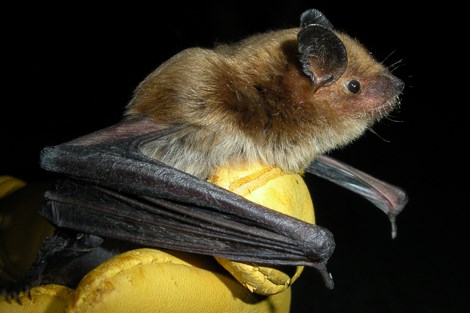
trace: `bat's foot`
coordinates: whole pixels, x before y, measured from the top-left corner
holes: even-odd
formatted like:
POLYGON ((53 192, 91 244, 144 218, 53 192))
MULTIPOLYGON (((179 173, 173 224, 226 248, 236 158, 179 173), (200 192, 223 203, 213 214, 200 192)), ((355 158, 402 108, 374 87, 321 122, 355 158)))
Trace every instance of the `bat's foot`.
POLYGON ((12 301, 16 301, 18 304, 22 304, 20 295, 23 293, 31 300, 31 288, 38 284, 37 283, 24 281, 20 281, 16 282, 0 282, 0 295, 3 299, 9 303, 12 301))
MULTIPOLYGON (((77 271, 75 267, 68 265, 75 260, 88 253, 95 250, 103 242, 102 238, 96 236, 78 233, 66 230, 58 229, 55 234, 44 241, 39 251, 36 259, 27 273, 24 278, 18 281, 0 281, 0 296, 8 302, 14 300, 21 304, 21 298, 24 298, 23 293, 31 300, 31 288, 44 284, 57 283, 66 285, 71 278, 77 280, 75 277, 77 271)), ((93 254, 91 258, 96 258, 93 254)), ((89 271, 87 267, 85 271, 89 271)))

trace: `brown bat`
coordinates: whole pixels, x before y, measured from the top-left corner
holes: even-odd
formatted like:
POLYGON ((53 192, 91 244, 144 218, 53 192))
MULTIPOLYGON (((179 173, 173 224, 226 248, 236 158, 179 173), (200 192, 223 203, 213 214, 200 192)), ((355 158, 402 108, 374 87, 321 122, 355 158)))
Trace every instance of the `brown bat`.
POLYGON ((64 177, 54 190, 45 193, 46 204, 40 213, 57 227, 57 233, 45 241, 37 260, 23 282, 3 289, 9 296, 31 285, 53 282, 74 286, 83 274, 115 253, 124 251, 109 243, 126 241, 132 244, 211 255, 237 261, 273 265, 307 265, 319 269, 329 287, 334 286, 325 266, 334 249, 333 236, 328 230, 265 208, 205 181, 219 167, 241 167, 252 162, 279 168, 286 172, 309 172, 322 176, 363 195, 394 218, 406 204, 406 194, 401 190, 321 154, 349 143, 394 109, 404 86, 358 42, 347 35, 336 31, 321 12, 311 9, 302 14, 300 27, 254 35, 234 45, 220 45, 213 49, 192 48, 182 51, 156 69, 138 86, 121 123, 61 145, 42 150, 41 164, 44 169, 59 173, 64 177), (80 273, 72 278, 70 273, 80 273))

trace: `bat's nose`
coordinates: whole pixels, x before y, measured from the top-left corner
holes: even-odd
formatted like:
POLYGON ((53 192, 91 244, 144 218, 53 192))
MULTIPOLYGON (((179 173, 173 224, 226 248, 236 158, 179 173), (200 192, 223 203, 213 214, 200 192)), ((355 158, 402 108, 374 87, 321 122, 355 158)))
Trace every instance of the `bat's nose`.
POLYGON ((390 76, 392 83, 395 87, 395 88, 398 93, 402 93, 404 89, 405 85, 403 81, 394 76, 390 76))

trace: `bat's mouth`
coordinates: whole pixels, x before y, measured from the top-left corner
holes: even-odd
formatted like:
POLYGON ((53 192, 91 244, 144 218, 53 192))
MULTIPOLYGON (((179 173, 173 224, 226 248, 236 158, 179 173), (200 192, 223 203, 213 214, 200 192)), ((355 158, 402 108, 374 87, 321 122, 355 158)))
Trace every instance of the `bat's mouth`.
POLYGON ((379 79, 379 85, 384 86, 384 90, 381 96, 388 100, 383 101, 381 105, 380 105, 375 109, 377 118, 381 118, 387 115, 392 111, 397 108, 400 104, 400 96, 404 89, 404 83, 399 79, 392 75, 384 75, 380 81, 379 79))
POLYGON ((367 106, 363 110, 356 113, 355 116, 356 119, 369 120, 373 122, 378 121, 385 117, 400 106, 400 101, 399 94, 387 100, 382 102, 381 104, 373 106, 367 106))
POLYGON ((362 99, 367 99, 367 102, 362 104, 363 109, 362 112, 358 112, 357 118, 364 118, 374 120, 376 121, 381 119, 400 106, 400 96, 404 88, 404 83, 393 75, 381 75, 369 89, 362 99))
POLYGON ((377 121, 385 117, 400 106, 400 100, 399 95, 397 95, 385 102, 379 106, 368 112, 365 114, 369 114, 373 119, 374 117, 377 121))

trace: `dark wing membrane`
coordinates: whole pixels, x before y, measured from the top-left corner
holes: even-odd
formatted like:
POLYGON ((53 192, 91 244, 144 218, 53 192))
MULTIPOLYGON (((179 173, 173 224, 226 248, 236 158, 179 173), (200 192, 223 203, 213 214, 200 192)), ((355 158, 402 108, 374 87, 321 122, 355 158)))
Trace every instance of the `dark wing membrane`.
POLYGON ((395 238, 397 233, 396 222, 396 217, 406 205, 408 201, 408 197, 405 191, 398 187, 385 182, 371 176, 361 171, 328 156, 323 155, 316 158, 315 162, 310 164, 306 171, 321 177, 359 194, 371 202, 389 216, 392 227, 392 237, 395 238))
POLYGON ((124 240, 148 246, 185 251, 193 253, 214 255, 237 261, 265 263, 269 264, 312 265, 312 260, 307 259, 297 247, 297 243, 291 239, 256 226, 253 222, 230 214, 224 215, 206 208, 184 205, 164 200, 123 194, 101 187, 67 180, 60 183, 60 192, 48 192, 46 196, 49 204, 42 214, 53 221, 57 226, 105 237, 124 240))
POLYGON ((103 130, 58 146, 45 148, 41 156, 41 165, 44 169, 64 175, 67 179, 54 190, 46 194, 47 205, 41 213, 57 226, 106 237, 125 240, 150 246, 218 256, 238 261, 254 262, 265 264, 309 265, 318 268, 329 285, 330 281, 324 266, 335 248, 332 234, 327 230, 256 204, 231 192, 144 156, 138 147, 143 143, 171 132, 174 128, 157 125, 147 118, 127 120, 103 130))

